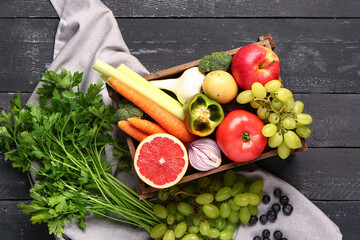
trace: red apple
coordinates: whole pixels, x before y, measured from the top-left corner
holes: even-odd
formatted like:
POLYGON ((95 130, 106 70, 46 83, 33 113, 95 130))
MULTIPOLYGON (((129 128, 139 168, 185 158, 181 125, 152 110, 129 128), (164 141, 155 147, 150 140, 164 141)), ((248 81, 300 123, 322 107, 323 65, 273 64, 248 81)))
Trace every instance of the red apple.
POLYGON ((280 62, 278 56, 269 48, 255 44, 247 45, 243 47, 233 56, 231 64, 231 70, 232 74, 236 81, 238 85, 241 89, 246 90, 251 89, 252 84, 255 82, 259 82, 265 85, 269 81, 276 79, 279 79, 280 73, 280 62))

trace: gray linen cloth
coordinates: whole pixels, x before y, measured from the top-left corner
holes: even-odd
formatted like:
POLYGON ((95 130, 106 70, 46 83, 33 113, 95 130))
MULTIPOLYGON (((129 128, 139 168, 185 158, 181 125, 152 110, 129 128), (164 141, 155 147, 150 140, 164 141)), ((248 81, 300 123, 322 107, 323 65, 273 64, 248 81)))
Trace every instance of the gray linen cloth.
MULTIPOLYGON (((81 86, 83 90, 100 79, 100 74, 91 69, 95 60, 100 59, 116 67, 122 62, 140 74, 145 76, 148 72, 136 58, 131 55, 122 37, 117 23, 111 11, 98 0, 50 0, 60 18, 55 41, 53 63, 49 66, 50 70, 59 71, 62 67, 73 72, 77 71, 84 72, 84 81, 81 86)), ((293 187, 272 174, 261 169, 257 169, 253 171, 241 171, 245 176, 263 179, 265 183, 263 192, 272 196, 272 202, 266 205, 260 204, 258 213, 265 213, 270 207, 273 202, 278 201, 272 194, 274 188, 279 186, 290 199, 290 203, 294 206, 294 212, 290 217, 280 213, 276 222, 263 225, 258 222, 255 226, 240 226, 234 234, 234 239, 252 240, 256 235, 261 235, 262 230, 266 228, 273 232, 279 228, 288 239, 305 240, 337 240, 342 238, 339 228, 321 211, 293 187)), ((83 231, 75 224, 68 224, 65 229, 66 236, 74 240, 125 239, 138 240, 150 239, 149 234, 144 230, 110 220, 91 215, 86 218, 87 230, 83 231)), ((134 189, 137 183, 137 179, 134 173, 129 174, 119 171, 116 177, 134 189)), ((112 105, 112 101, 108 96, 106 90, 103 90, 104 103, 112 105)), ((40 101, 34 92, 28 101, 32 103, 40 101)))

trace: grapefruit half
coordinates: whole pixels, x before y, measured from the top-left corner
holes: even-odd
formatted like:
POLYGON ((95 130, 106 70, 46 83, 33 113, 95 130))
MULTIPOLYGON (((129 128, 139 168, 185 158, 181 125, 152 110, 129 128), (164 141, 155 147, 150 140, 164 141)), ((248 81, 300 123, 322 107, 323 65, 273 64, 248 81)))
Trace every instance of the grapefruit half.
POLYGON ((138 146, 135 153, 134 162, 135 171, 141 180, 150 186, 156 188, 167 188, 172 186, 179 182, 186 172, 188 165, 188 157, 186 149, 182 142, 172 135, 165 133, 160 133, 151 135, 145 138, 138 146))

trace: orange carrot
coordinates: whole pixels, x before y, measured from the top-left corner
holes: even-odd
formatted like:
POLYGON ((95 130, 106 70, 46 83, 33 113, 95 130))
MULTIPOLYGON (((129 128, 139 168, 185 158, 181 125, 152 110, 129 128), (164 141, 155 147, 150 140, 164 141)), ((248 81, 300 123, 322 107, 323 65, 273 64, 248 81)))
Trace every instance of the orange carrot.
POLYGON ((140 142, 148 136, 150 136, 149 135, 140 130, 135 127, 129 122, 125 120, 122 120, 118 122, 118 124, 119 128, 126 133, 136 140, 140 142))
POLYGON ((189 132, 186 128, 184 122, 174 116, 155 103, 125 84, 118 80, 114 78, 109 78, 109 82, 116 91, 139 107, 160 125, 164 129, 170 134, 176 137, 183 142, 188 143, 198 138, 189 132))
POLYGON ((152 122, 148 120, 142 119, 138 117, 132 117, 134 118, 129 118, 128 121, 135 127, 149 135, 157 133, 167 133, 159 124, 152 122))

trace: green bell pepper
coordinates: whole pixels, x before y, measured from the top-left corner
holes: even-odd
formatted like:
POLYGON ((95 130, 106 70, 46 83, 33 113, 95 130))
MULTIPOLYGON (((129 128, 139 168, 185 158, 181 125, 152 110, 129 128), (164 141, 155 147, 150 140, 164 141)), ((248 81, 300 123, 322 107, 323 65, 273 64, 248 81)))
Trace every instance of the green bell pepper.
POLYGON ((185 121, 185 125, 190 132, 196 135, 201 136, 205 136, 210 135, 221 122, 224 118, 224 113, 222 108, 220 104, 201 93, 197 94, 189 101, 184 105, 185 121))

